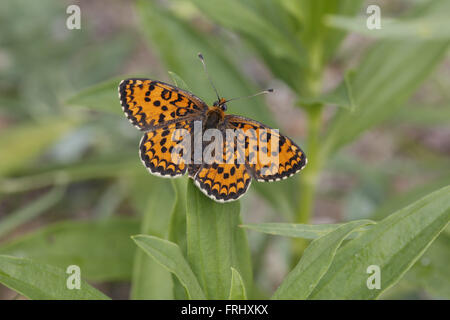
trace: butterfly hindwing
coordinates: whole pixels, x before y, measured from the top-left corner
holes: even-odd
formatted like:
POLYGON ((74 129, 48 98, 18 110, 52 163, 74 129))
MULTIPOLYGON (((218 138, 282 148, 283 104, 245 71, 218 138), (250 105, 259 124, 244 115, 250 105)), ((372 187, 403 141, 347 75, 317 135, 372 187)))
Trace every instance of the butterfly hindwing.
POLYGON ((140 147, 140 156, 143 163, 148 169, 150 173, 164 177, 177 177, 185 174, 188 166, 182 158, 174 156, 180 145, 178 144, 182 139, 181 135, 176 133, 182 132, 181 129, 190 134, 192 130, 192 122, 189 120, 178 121, 178 122, 169 124, 163 127, 145 133, 141 140, 140 147), (180 131, 175 130, 180 129, 180 131))
POLYGON ((197 172, 194 179, 195 183, 201 190, 206 195, 216 201, 221 202, 233 201, 239 199, 249 188, 251 181, 251 177, 244 164, 214 163, 210 165, 203 165, 197 172))
POLYGON ((231 115, 227 115, 226 120, 229 127, 236 130, 238 141, 245 141, 245 157, 247 162, 247 166, 253 177, 258 181, 276 181, 284 179, 294 174, 303 169, 307 162, 304 152, 289 138, 254 120, 239 116, 231 115), (272 149, 273 143, 277 148, 272 149), (261 159, 270 159, 265 162, 261 159), (271 141, 276 138, 278 141, 271 141), (272 159, 277 161, 268 161, 272 159))
POLYGON ((119 96, 122 107, 128 119, 139 129, 146 131, 161 127, 168 123, 174 122, 187 117, 197 116, 204 113, 208 108, 206 104, 199 98, 190 93, 171 85, 158 81, 147 79, 131 78, 122 81, 119 86, 119 96))

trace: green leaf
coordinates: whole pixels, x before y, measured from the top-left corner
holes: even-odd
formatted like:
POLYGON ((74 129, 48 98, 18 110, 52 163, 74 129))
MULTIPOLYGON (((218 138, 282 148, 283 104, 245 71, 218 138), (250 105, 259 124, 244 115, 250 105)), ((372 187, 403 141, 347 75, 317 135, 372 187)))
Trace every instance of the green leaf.
POLYGON ((450 21, 446 15, 434 16, 429 16, 406 20, 386 18, 383 17, 381 21, 381 28, 372 30, 367 27, 367 18, 365 17, 351 18, 333 15, 327 17, 326 22, 328 26, 342 29, 347 31, 356 32, 360 34, 377 38, 388 39, 396 39, 403 40, 408 39, 416 41, 446 40, 450 40, 450 21))
MULTIPOLYGON (((90 299, 99 300, 104 300, 109 299, 108 297, 82 280, 80 289, 68 289, 66 284, 69 276, 64 270, 50 265, 40 263, 27 259, 8 256, 4 255, 0 255, 0 282, 11 289, 30 299, 39 300, 58 300, 62 299, 79 300, 86 300, 90 299)), ((83 268, 80 273, 83 274, 83 268)))
POLYGON ((412 204, 392 214, 365 232, 359 237, 350 241, 343 247, 339 249, 331 266, 309 297, 313 299, 374 299, 397 282, 418 259, 449 222, 450 216, 450 185, 434 192, 412 204), (368 277, 367 268, 372 265, 380 266, 381 274, 381 289, 368 290, 367 283, 368 277))
POLYGON ((312 99, 308 98, 300 98, 299 102, 301 105, 306 104, 314 104, 318 103, 336 105, 347 109, 352 112, 356 110, 357 106, 355 103, 353 94, 352 83, 354 76, 354 71, 346 73, 342 82, 337 88, 332 91, 328 93, 324 94, 312 99))
POLYGON ((299 44, 295 42, 286 34, 287 30, 281 31, 278 26, 270 23, 244 2, 235 0, 229 0, 225 3, 217 0, 191 0, 198 8, 210 18, 222 26, 257 39, 264 45, 266 51, 272 52, 274 56, 280 59, 289 59, 300 64, 299 54, 300 48, 299 44))
POLYGON ((363 132, 381 122, 397 111, 399 107, 403 106, 406 100, 433 69, 436 64, 444 57, 448 44, 439 42, 427 43, 411 43, 399 41, 393 42, 383 41, 370 49, 369 53, 354 73, 353 90, 355 104, 360 106, 356 111, 351 113, 343 109, 338 110, 329 130, 325 142, 327 151, 332 152, 343 145, 353 140, 363 132))
POLYGON ((77 163, 72 163, 68 165, 60 166, 45 167, 38 172, 24 176, 0 180, 0 193, 14 193, 37 189, 60 183, 68 183, 92 179, 101 179, 115 177, 131 172, 142 171, 142 165, 133 153, 133 157, 118 157, 110 155, 101 158, 91 159, 86 159, 77 163))
MULTIPOLYGON (((131 75, 126 75, 114 78, 89 87, 81 91, 75 95, 67 99, 64 103, 67 105, 86 108, 94 110, 107 112, 122 115, 123 113, 118 96, 118 87, 121 80, 132 77, 131 75)), ((146 77, 144 76, 135 76, 138 77, 146 77)))
POLYGON ((245 300, 247 299, 245 287, 241 276, 237 270, 232 267, 231 268, 232 274, 231 281, 231 285, 229 297, 229 300, 245 300))
POLYGON ((131 276, 132 264, 134 252, 134 244, 129 240, 129 236, 138 232, 138 223, 134 220, 116 218, 102 221, 70 221, 53 224, 26 235, 19 237, 0 247, 0 254, 29 258, 36 262, 47 263, 65 269, 69 265, 77 265, 81 268, 83 277, 89 280, 102 281, 129 280, 131 276))
MULTIPOLYGON (((137 180, 134 187, 137 190, 132 192, 135 196, 139 195, 145 203, 144 208, 137 208, 142 214, 141 233, 167 239, 169 231, 169 224, 171 217, 169 213, 173 210, 174 202, 173 190, 169 182, 165 180, 151 177, 150 175, 137 175, 137 180)), ((141 250, 137 250, 134 261, 133 268, 131 295, 131 299, 173 299, 173 284, 171 273, 152 258, 141 250)), ((136 202, 141 201, 136 199, 136 202)))
MULTIPOLYGON (((344 109, 339 109, 331 123, 323 145, 324 154, 331 154, 344 145, 355 139, 366 130, 380 123, 397 112, 400 107, 404 106, 406 101, 433 70, 436 65, 440 62, 447 52, 449 41, 429 41, 425 42, 402 40, 381 40, 368 49, 368 53, 355 70, 352 89, 355 104, 360 107, 355 111, 351 113, 344 109)), ((429 9, 438 8, 442 5, 441 1, 428 2, 429 9)))
POLYGON ((4 176, 16 171, 34 161, 36 157, 43 153, 53 143, 62 136, 76 124, 74 120, 59 118, 46 118, 37 123, 27 123, 0 131, 0 150, 4 150, 1 155, 0 168, 0 176, 4 176))
POLYGON ((205 296, 191 268, 185 259, 179 247, 175 244, 169 241, 152 236, 141 235, 137 235, 132 237, 136 244, 150 256, 172 273, 177 276, 178 279, 184 287, 189 298, 190 299, 205 299, 205 296))
MULTIPOLYGON (((184 177, 171 180, 173 189, 176 195, 176 199, 175 204, 173 208, 170 220, 169 231, 169 240, 177 244, 180 248, 184 256, 188 255, 187 254, 186 223, 186 187, 187 177, 184 177)), ((177 279, 174 279, 174 291, 175 299, 186 299, 186 295, 185 291, 182 286, 177 279)))
MULTIPOLYGON (((281 223, 261 223, 259 224, 247 224, 241 225, 241 227, 256 231, 274 235, 278 235, 297 238, 310 239, 317 239, 322 237, 336 230, 347 224, 325 224, 313 225, 303 224, 281 223)), ((348 235, 347 239, 352 239, 357 237, 365 231, 365 228, 360 229, 362 230, 352 232, 348 235)))
POLYGON ((330 267, 337 250, 350 233, 359 228, 365 225, 374 223, 368 220, 359 220, 343 224, 327 234, 313 241, 304 252, 300 261, 292 271, 286 277, 273 295, 273 299, 307 299, 317 284, 330 267))
POLYGON ((252 273, 249 249, 245 232, 237 226, 241 223, 239 212, 241 207, 238 201, 223 204, 215 202, 204 195, 194 184, 191 178, 188 182, 187 201, 187 241, 188 259, 208 299, 225 299, 229 297, 231 278, 231 267, 235 268, 242 276, 247 292, 252 282, 252 273))
POLYGON ((36 200, 17 210, 9 214, 4 218, 0 222, 0 237, 8 233, 13 230, 17 227, 29 221, 43 213, 60 201, 64 194, 65 188, 58 186, 52 190, 40 197, 36 200))
POLYGON ((171 76, 172 80, 176 86, 186 91, 191 91, 189 87, 181 77, 179 76, 174 72, 170 71, 168 71, 169 75, 171 76))

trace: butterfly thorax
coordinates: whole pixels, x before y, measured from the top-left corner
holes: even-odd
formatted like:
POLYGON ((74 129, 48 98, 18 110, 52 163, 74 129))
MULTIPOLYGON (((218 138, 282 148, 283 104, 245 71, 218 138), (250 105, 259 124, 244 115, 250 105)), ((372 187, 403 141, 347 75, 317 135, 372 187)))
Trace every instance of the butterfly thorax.
POLYGON ((205 129, 216 128, 218 128, 220 123, 223 121, 225 115, 223 111, 220 107, 216 107, 214 106, 209 109, 206 114, 205 127, 205 129))

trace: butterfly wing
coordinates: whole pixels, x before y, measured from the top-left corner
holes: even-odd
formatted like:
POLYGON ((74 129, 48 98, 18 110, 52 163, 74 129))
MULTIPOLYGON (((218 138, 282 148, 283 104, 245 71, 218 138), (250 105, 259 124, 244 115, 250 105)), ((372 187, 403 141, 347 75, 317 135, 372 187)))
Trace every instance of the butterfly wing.
POLYGON ((287 137, 257 121, 243 117, 234 115, 226 115, 225 120, 228 127, 235 130, 237 137, 237 141, 245 141, 245 153, 246 165, 253 178, 259 181, 277 181, 291 176, 304 168, 307 162, 305 154, 292 140, 287 137), (274 159, 278 161, 261 161, 263 160, 274 159), (272 141, 276 147, 272 151, 272 141), (277 139, 279 143, 275 143, 273 139, 277 139), (261 154, 266 156, 260 158, 261 154))
POLYGON ((123 110, 130 121, 139 129, 145 131, 153 130, 188 117, 195 117, 203 114, 207 111, 208 107, 201 99, 190 93, 181 89, 166 83, 149 79, 133 78, 120 81, 119 88, 119 97, 123 110))
POLYGON ((242 164, 212 163, 214 164, 201 166, 194 178, 195 183, 205 195, 218 202, 225 202, 237 200, 247 191, 251 183, 251 177, 247 170, 246 166, 242 164))
POLYGON ((172 123, 151 131, 146 132, 142 138, 140 144, 140 157, 143 163, 151 173, 158 176, 171 178, 181 176, 186 173, 188 166, 180 154, 180 141, 187 137, 182 132, 192 134, 193 124, 191 120, 182 120, 175 123, 172 123))

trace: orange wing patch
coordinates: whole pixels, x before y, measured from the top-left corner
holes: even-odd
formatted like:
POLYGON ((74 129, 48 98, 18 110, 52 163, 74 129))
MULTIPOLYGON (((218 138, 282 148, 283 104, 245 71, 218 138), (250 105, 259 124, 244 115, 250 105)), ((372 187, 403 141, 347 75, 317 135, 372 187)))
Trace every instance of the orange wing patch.
POLYGON ((245 154, 246 164, 253 177, 258 181, 278 181, 291 176, 304 168, 307 162, 304 152, 291 140, 283 135, 273 131, 268 127, 256 121, 242 117, 230 115, 226 117, 229 126, 234 129, 238 130, 237 140, 242 143, 243 140, 245 144, 245 154), (272 139, 278 139, 278 144, 273 144, 279 148, 272 149, 272 139))
POLYGON ((202 166, 197 172, 194 178, 195 183, 204 194, 216 201, 221 202, 233 201, 238 199, 245 194, 251 183, 251 177, 244 164, 224 164, 212 163, 214 164, 202 166))
POLYGON ((151 131, 145 133, 141 140, 140 147, 140 156, 143 163, 148 169, 150 173, 164 177, 177 177, 185 174, 187 170, 187 165, 182 158, 182 150, 180 156, 181 157, 173 157, 174 148, 177 148, 178 141, 181 141, 181 137, 176 134, 176 129, 184 129, 191 133, 192 129, 191 121, 180 121, 165 126, 161 128, 151 131))
POLYGON ((207 105, 199 98, 185 91, 173 86, 159 81, 155 81, 148 79, 140 79, 134 78, 123 80, 119 86, 119 97, 123 110, 130 121, 138 128, 146 131, 154 129, 190 116, 197 116, 207 110, 207 105))

